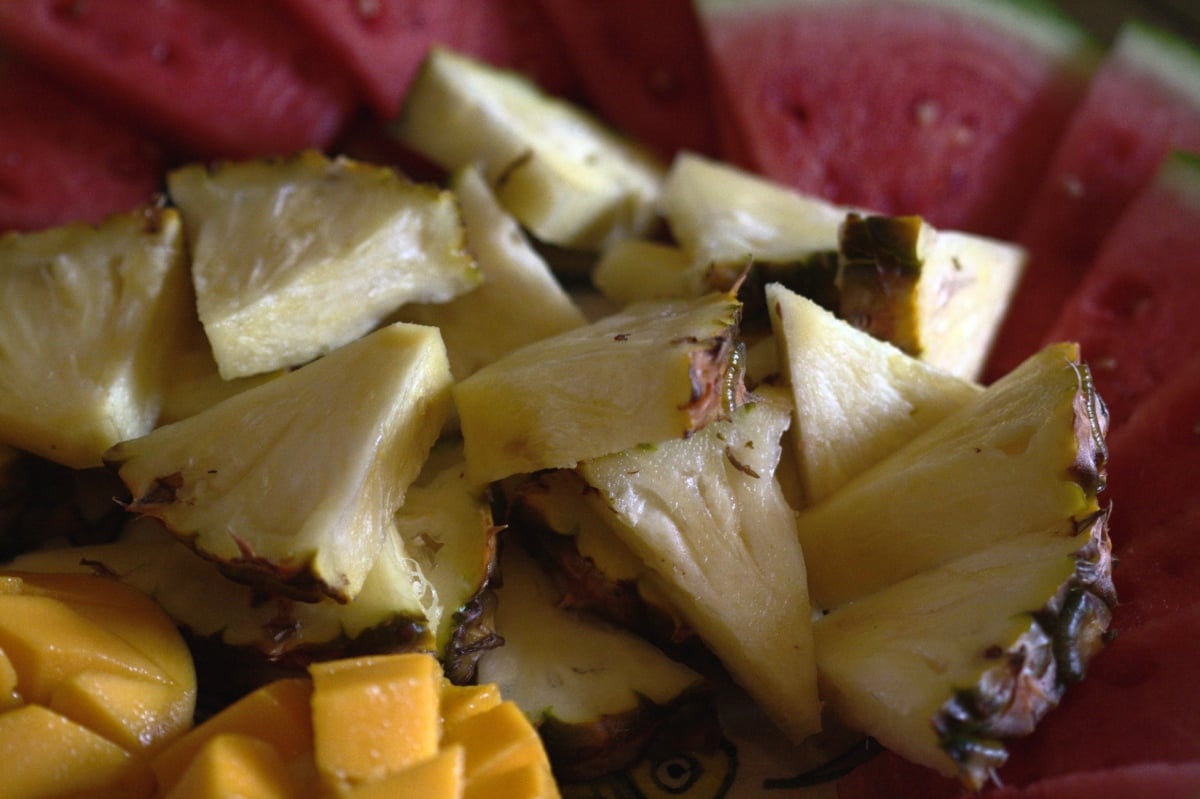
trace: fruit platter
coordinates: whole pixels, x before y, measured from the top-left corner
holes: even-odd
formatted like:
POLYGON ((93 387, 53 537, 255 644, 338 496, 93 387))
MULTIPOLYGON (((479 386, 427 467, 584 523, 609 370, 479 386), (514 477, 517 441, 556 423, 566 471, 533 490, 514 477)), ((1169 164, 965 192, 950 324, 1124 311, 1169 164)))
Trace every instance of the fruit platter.
POLYGON ((1174 0, 1096 8, 1069 0, 265 0, 11 0, 0 5, 0 763, 0 797, 141 799, 451 797, 921 799, 1200 796, 1200 512, 1195 501, 1200 449, 1200 15, 1174 0))

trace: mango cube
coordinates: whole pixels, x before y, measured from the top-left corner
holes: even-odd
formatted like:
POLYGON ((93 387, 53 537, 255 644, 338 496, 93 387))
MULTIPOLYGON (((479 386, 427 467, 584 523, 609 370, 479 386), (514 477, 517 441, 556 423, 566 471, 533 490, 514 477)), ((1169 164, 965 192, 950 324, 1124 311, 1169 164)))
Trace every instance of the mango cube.
POLYGON ((198 752, 173 788, 165 795, 165 799, 227 799, 232 796, 241 799, 292 799, 299 794, 280 755, 270 743, 252 736, 236 733, 221 733, 208 739, 198 752))
MULTIPOLYGON (((459 745, 441 750, 431 758, 376 781, 361 784, 342 795, 342 799, 394 799, 398 797, 421 797, 429 799, 456 799, 464 794, 464 770, 465 752, 459 745)), ((496 794, 492 797, 507 796, 506 794, 496 794)))

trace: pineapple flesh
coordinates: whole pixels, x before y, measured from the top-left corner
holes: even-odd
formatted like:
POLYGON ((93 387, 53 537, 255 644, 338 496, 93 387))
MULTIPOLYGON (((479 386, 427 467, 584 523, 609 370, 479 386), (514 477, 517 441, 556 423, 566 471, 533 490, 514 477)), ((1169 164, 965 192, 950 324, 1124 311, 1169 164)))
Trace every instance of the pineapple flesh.
POLYGON ((677 611, 719 659, 731 675, 763 708, 786 735, 798 743, 821 728, 804 554, 798 544, 794 515, 774 475, 791 415, 789 404, 776 399, 746 403, 728 420, 713 423, 690 437, 628 450, 581 463, 577 470, 594 490, 588 500, 608 515, 620 540, 639 557, 677 611))
POLYGON ((1025 252, 1019 246, 954 231, 939 231, 916 216, 894 217, 850 213, 839 230, 838 315, 871 334, 966 380, 978 379, 1025 265, 1025 252))
POLYGON ((149 433, 156 423, 171 374, 171 361, 183 347, 186 325, 193 316, 182 227, 178 214, 170 209, 151 208, 112 216, 95 226, 74 224, 32 233, 7 233, 0 238, 0 441, 72 468, 98 467, 106 450, 117 442, 149 433))
POLYGON ((804 510, 798 518, 799 534, 809 568, 809 584, 815 604, 830 610, 926 570, 1033 529, 1088 518, 1099 509, 1097 495, 1105 481, 1107 413, 1074 343, 1049 345, 965 405, 853 479, 823 501, 804 510))
POLYGON ((934 367, 848 324, 812 301, 777 283, 765 287, 770 318, 785 378, 792 392, 797 423, 791 433, 806 503, 813 504, 826 498, 855 476, 920 433, 977 397, 983 388, 934 367))
POLYGON ((406 488, 418 475, 450 412, 452 382, 444 346, 437 329, 397 322, 286 375, 236 395, 196 415, 112 447, 106 455, 132 493, 131 512, 160 519, 171 532, 234 577, 310 602, 325 595, 343 603, 357 596, 402 503, 406 488))
POLYGON ((741 305, 727 294, 710 294, 695 300, 640 303, 585 326, 525 346, 492 363, 455 385, 454 392, 471 479, 481 483, 548 468, 569 468, 581 461, 637 446, 690 435, 740 402, 741 385, 736 337, 741 305))
POLYGON ((466 247, 463 225, 454 194, 433 186, 413 183, 390 169, 305 151, 288 159, 187 165, 168 174, 170 199, 180 210, 192 248, 192 275, 198 311, 222 377, 232 379, 301 365, 369 332, 407 302, 444 302, 476 287, 482 278, 466 247))

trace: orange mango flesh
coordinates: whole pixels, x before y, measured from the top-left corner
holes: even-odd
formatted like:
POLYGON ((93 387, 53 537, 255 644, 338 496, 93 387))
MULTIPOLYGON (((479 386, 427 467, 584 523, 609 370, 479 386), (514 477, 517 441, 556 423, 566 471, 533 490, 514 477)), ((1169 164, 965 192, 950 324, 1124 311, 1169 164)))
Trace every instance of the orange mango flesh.
POLYGON ((38 574, 0 570, 0 764, 0 797, 121 797, 127 799, 152 796, 156 781, 148 763, 156 751, 191 726, 195 704, 196 682, 191 655, 178 630, 162 610, 144 594, 108 578, 82 574, 38 574))
POLYGON ((279 754, 270 743, 252 736, 238 733, 221 733, 210 738, 205 742, 173 788, 165 795, 165 799, 212 799, 216 797, 237 797, 241 799, 292 799, 301 793, 279 754))

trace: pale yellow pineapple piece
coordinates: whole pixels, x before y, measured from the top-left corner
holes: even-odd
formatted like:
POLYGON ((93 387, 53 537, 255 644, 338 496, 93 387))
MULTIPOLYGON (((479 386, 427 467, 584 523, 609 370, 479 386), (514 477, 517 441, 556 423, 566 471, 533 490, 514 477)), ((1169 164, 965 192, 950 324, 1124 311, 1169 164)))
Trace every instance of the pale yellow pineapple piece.
POLYGON ((653 222, 663 167, 648 151, 612 130, 577 107, 545 93, 518 73, 505 71, 445 49, 434 48, 416 76, 392 130, 404 144, 450 171, 479 162, 500 203, 539 239, 559 246, 598 250, 619 239, 644 233, 653 222))
POLYGON ((740 389, 735 338, 741 305, 726 294, 712 294, 695 300, 638 304, 580 328, 526 346, 485 367, 454 387, 470 478, 481 483, 546 468, 574 466, 579 461, 636 446, 686 436, 724 414, 740 389))
POLYGON ((113 448, 107 454, 133 495, 130 511, 160 519, 172 533, 204 555, 222 563, 226 573, 255 584, 262 583, 311 601, 325 595, 343 603, 358 595, 388 535, 407 488, 418 474, 449 413, 451 379, 444 347, 437 329, 397 322, 286 375, 236 395, 199 414, 113 448), (321 468, 296 468, 297 464, 319 464, 321 468))
POLYGON ((692 269, 689 254, 677 245, 657 241, 631 238, 616 242, 599 257, 592 272, 592 283, 607 298, 621 305, 647 300, 662 300, 695 296, 704 292, 692 269))
POLYGON ((192 275, 198 311, 222 377, 231 379, 303 364, 367 333, 405 302, 444 302, 479 285, 479 272, 465 245, 462 221, 453 194, 433 186, 413 183, 390 169, 306 151, 289 159, 226 163, 218 166, 188 165, 168 174, 169 193, 184 218, 192 251, 192 275))
POLYGON ((791 436, 803 485, 803 495, 809 504, 821 501, 862 471, 977 396, 983 388, 930 365, 846 323, 812 301, 776 283, 766 287, 767 304, 785 378, 791 389, 797 422, 791 436))
POLYGON ((483 366, 524 345, 583 325, 587 320, 557 280, 544 259, 531 246, 516 221, 499 204, 477 165, 472 165, 456 172, 451 186, 459 200, 466 229, 467 242, 485 278, 482 286, 449 302, 436 304, 410 304, 401 310, 400 318, 439 327, 445 341, 454 378, 462 381, 483 366))
POLYGON ((32 233, 7 233, 0 237, 0 441, 77 469, 98 466, 104 451, 117 442, 145 434, 155 425, 171 373, 171 361, 181 346, 187 320, 193 316, 180 218, 172 209, 149 209, 111 216, 97 226, 75 224, 32 233))

